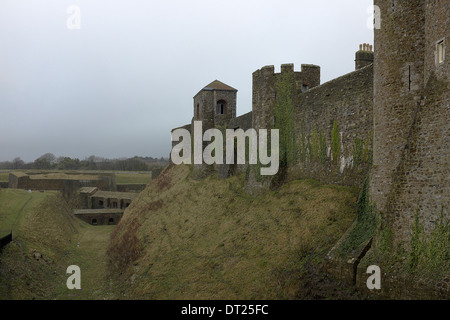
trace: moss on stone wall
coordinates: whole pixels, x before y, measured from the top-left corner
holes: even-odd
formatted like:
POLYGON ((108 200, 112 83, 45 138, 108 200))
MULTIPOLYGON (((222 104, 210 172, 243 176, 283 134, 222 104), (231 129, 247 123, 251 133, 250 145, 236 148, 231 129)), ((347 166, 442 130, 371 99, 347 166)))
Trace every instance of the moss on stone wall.
POLYGON ((397 241, 395 230, 390 226, 385 223, 381 223, 382 217, 378 220, 377 240, 369 263, 375 263, 380 265, 385 272, 393 274, 393 273, 422 278, 423 279, 439 279, 447 275, 450 268, 450 221, 442 214, 433 231, 428 234, 425 232, 423 223, 417 213, 410 229, 410 239, 406 241, 397 241))
POLYGON ((354 228, 350 232, 347 238, 343 242, 340 250, 341 255, 345 256, 351 253, 373 237, 377 228, 376 207, 370 200, 369 187, 369 178, 366 178, 360 193, 357 203, 357 222, 354 228))
POLYGON ((368 140, 365 141, 364 144, 362 152, 362 161, 365 162, 371 166, 373 163, 373 141, 374 131, 372 130, 368 140))
POLYGON ((317 128, 314 128, 311 133, 311 160, 317 160, 319 155, 319 136, 317 128))
POLYGON ((410 273, 420 273, 433 271, 433 273, 440 273, 450 269, 450 228, 448 218, 447 220, 442 217, 438 222, 436 227, 429 236, 425 236, 424 227, 420 221, 417 213, 412 228, 412 233, 410 243, 410 249, 408 257, 408 268, 410 273))
POLYGON ((339 126, 336 120, 334 120, 333 124, 333 128, 331 134, 331 146, 333 161, 337 163, 340 157, 341 151, 340 139, 339 126))
POLYGON ((298 156, 301 162, 305 162, 307 158, 307 154, 308 150, 307 147, 308 141, 306 137, 302 134, 300 137, 298 147, 298 156))
POLYGON ((278 78, 276 84, 276 98, 274 114, 275 115, 274 128, 280 130, 280 167, 288 167, 296 162, 298 154, 295 131, 293 94, 295 88, 294 77, 294 73, 282 73, 278 78))
POLYGON ((363 159, 363 152, 364 144, 363 140, 359 138, 355 138, 354 140, 353 151, 352 149, 353 161, 354 167, 357 168, 361 163, 363 159))
POLYGON ((326 162, 327 158, 327 148, 326 139, 324 135, 320 132, 319 135, 319 148, 318 150, 319 154, 319 158, 322 164, 323 164, 326 162))

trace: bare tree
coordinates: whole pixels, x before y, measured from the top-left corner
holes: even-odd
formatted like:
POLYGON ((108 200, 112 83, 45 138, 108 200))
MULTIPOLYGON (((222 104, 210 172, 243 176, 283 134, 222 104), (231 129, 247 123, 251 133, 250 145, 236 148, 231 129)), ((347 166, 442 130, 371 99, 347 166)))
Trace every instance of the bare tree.
POLYGON ((20 169, 24 167, 25 163, 20 157, 16 157, 12 162, 12 165, 13 169, 20 169))

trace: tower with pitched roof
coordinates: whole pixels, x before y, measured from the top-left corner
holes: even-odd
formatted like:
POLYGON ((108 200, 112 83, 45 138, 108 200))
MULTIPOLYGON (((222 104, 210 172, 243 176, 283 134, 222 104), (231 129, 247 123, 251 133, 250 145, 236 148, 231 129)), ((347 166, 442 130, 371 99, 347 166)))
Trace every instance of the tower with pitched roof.
POLYGON ((229 123, 231 119, 235 118, 236 116, 237 90, 217 80, 215 80, 199 91, 194 97, 193 121, 202 121, 204 130, 219 126, 223 126, 229 123))

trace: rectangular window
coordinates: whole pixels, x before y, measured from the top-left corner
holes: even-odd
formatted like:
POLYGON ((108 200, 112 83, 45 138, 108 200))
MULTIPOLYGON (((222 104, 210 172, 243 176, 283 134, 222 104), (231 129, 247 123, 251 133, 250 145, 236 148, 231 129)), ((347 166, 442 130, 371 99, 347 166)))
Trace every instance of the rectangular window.
POLYGON ((302 92, 306 92, 308 89, 308 85, 307 84, 303 84, 302 87, 302 92))
POLYGON ((445 51, 444 40, 442 40, 437 43, 437 62, 438 64, 442 64, 444 62, 445 58, 445 51))

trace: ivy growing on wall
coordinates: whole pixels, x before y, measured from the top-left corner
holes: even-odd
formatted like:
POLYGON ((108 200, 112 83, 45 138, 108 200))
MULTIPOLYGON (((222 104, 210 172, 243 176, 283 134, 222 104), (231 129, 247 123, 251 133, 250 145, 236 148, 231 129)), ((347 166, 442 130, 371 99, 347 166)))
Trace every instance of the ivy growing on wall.
POLYGON ((377 222, 376 205, 370 201, 370 192, 369 188, 370 186, 369 178, 367 177, 362 187, 357 203, 357 221, 355 227, 351 231, 345 240, 344 240, 340 249, 343 256, 346 256, 354 250, 358 248, 367 241, 374 236, 377 226, 377 222))
POLYGON ((314 128, 311 133, 311 160, 315 160, 318 159, 319 153, 318 155, 319 147, 319 136, 318 132, 316 128, 314 128))
POLYGON ((309 157, 311 161, 315 160, 319 160, 321 163, 325 163, 327 158, 327 148, 326 139, 324 135, 315 128, 314 128, 311 133, 311 138, 306 145, 306 147, 308 150, 309 157))
POLYGON ((448 270, 450 258, 450 228, 449 221, 443 218, 442 216, 433 232, 427 237, 425 235, 423 223, 420 223, 418 214, 416 214, 413 226, 412 227, 412 231, 408 261, 408 265, 410 273, 414 273, 423 269, 448 270))
POLYGON ((302 134, 299 141, 298 150, 299 158, 301 162, 305 162, 307 157, 307 141, 306 137, 302 134))
POLYGON ((327 148, 326 139, 324 135, 320 132, 319 135, 319 158, 322 163, 325 163, 327 158, 327 148))
POLYGON ((332 151, 333 161, 338 162, 341 153, 340 136, 338 123, 335 119, 333 123, 333 128, 331 134, 331 149, 332 151))
POLYGON ((353 148, 353 163, 355 168, 356 168, 361 164, 363 160, 363 156, 364 142, 363 140, 359 138, 355 138, 353 148))
POLYGON ((292 165, 296 161, 298 153, 295 134, 294 111, 294 103, 292 99, 292 95, 294 91, 294 84, 293 73, 282 73, 278 78, 276 84, 276 95, 275 110, 274 114, 275 118, 274 124, 274 128, 280 130, 280 167, 292 165))
POLYGON ((373 164, 373 138, 374 134, 373 130, 372 130, 370 135, 368 141, 365 142, 362 154, 363 161, 371 165, 373 164))
POLYGON ((310 160, 311 161, 315 160, 314 159, 313 147, 312 146, 311 139, 308 139, 307 146, 306 145, 308 152, 308 156, 310 160))

